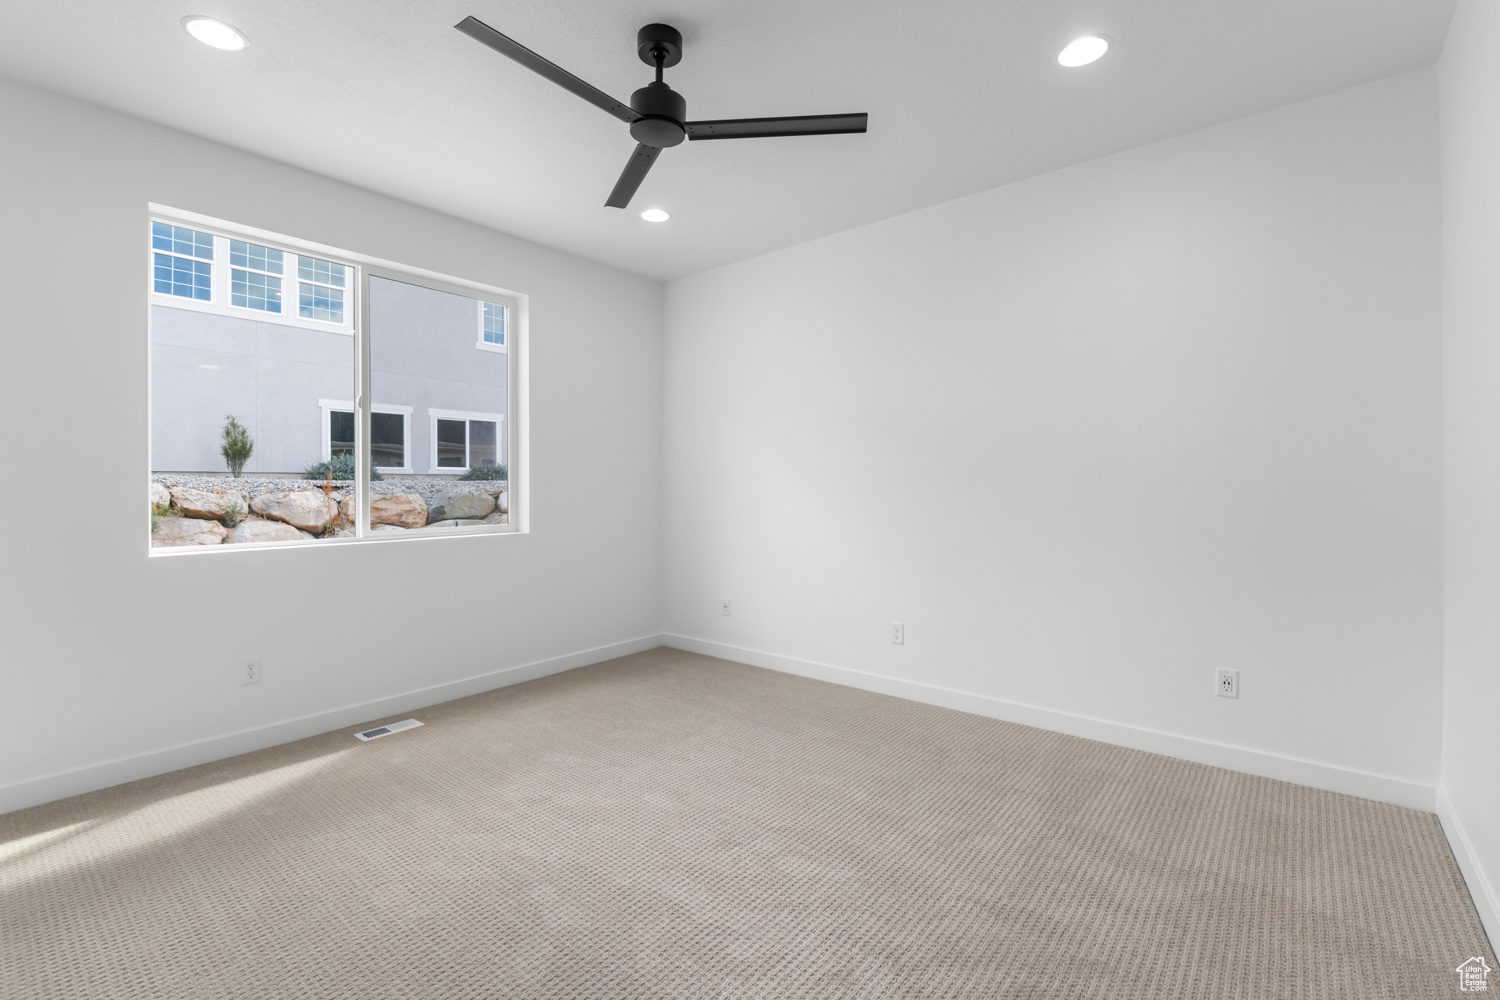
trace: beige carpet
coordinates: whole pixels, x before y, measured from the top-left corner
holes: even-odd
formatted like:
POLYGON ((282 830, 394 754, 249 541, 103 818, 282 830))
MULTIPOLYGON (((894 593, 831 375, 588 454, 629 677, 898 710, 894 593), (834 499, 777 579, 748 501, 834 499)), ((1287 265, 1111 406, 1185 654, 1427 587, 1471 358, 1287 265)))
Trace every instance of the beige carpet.
POLYGON ((0 817, 0 997, 56 1000, 136 998, 1016 998, 1416 998, 1457 996, 1459 962, 1491 953, 1433 816, 664 649, 415 712, 426 726, 362 745, 344 731, 0 817))

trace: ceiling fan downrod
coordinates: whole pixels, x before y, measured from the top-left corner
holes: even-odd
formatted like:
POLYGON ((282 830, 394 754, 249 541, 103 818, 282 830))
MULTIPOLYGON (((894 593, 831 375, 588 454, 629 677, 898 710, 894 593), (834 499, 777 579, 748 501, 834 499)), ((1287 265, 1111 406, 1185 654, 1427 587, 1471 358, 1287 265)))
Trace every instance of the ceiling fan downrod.
POLYGON ((676 29, 664 24, 649 24, 638 31, 638 54, 642 61, 654 66, 656 73, 655 81, 633 92, 629 106, 641 117, 630 125, 631 135, 637 142, 658 149, 680 145, 686 138, 686 101, 663 81, 663 70, 680 62, 682 55, 682 38, 676 29))

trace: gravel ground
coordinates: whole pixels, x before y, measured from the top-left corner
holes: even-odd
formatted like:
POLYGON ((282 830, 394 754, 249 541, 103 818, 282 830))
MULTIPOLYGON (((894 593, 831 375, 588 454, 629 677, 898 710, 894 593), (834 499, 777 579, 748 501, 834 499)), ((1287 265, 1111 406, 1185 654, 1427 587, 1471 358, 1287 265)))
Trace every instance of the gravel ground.
MULTIPOLYGON (((152 480, 168 487, 176 486, 212 490, 237 490, 253 497, 272 492, 322 488, 324 482, 301 479, 212 476, 158 473, 151 476, 152 480)), ((438 495, 462 492, 495 494, 509 485, 505 482, 481 482, 457 481, 451 477, 429 476, 388 478, 371 484, 372 494, 420 494, 429 505, 438 495)), ((354 482, 334 480, 333 487, 340 493, 354 488, 354 482)))

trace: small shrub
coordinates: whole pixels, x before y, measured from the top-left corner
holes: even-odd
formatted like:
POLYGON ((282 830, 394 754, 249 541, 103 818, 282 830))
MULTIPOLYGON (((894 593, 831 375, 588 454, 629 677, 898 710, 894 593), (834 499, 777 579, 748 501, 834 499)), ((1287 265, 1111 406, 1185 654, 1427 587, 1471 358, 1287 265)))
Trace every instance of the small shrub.
POLYGON ((508 481, 508 468, 503 465, 488 465, 474 468, 460 476, 459 480, 470 481, 508 481))
POLYGON ((247 430, 238 420, 236 416, 230 415, 226 419, 222 429, 222 438, 221 453, 234 478, 240 478, 244 465, 253 452, 253 441, 247 430))
POLYGON ((248 514, 247 507, 235 496, 226 506, 226 510, 223 522, 228 528, 234 528, 244 520, 248 514))
POLYGON ((181 511, 171 504, 163 505, 151 504, 151 530, 154 534, 158 529, 163 519, 181 516, 181 511))
MULTIPOLYGON (((304 475, 305 480, 326 480, 331 472, 334 481, 352 481, 355 477, 355 464, 353 456, 348 454, 341 454, 328 461, 315 463, 306 467, 304 475)), ((377 469, 371 468, 371 481, 379 481, 384 478, 377 469)))

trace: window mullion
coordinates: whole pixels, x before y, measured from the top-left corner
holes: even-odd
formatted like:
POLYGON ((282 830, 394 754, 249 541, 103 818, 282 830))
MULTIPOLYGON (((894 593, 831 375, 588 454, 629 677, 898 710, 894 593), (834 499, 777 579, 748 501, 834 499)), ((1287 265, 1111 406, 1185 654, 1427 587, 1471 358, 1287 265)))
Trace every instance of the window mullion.
MULTIPOLYGON (((352 278, 350 291, 354 293, 347 304, 355 312, 352 325, 354 335, 355 365, 357 382, 356 395, 355 489, 356 511, 355 538, 363 538, 370 534, 370 474, 372 459, 370 452, 370 416, 372 401, 370 386, 369 276, 366 268, 351 268, 346 272, 352 278)), ((300 268, 298 274, 297 300, 300 304, 300 268)))

